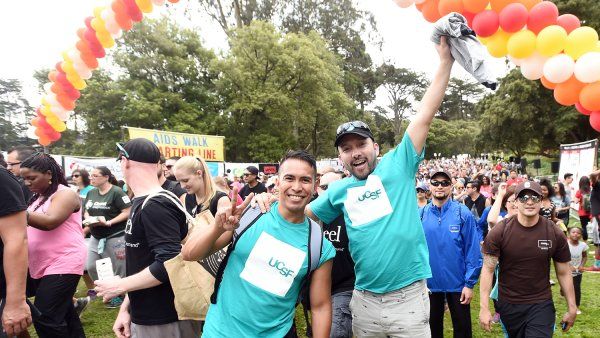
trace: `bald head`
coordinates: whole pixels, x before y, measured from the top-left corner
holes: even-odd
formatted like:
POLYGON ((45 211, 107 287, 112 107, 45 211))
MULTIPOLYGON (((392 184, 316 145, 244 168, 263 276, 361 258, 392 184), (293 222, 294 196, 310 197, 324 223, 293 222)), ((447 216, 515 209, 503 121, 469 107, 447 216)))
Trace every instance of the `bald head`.
POLYGON ((342 179, 342 178, 341 174, 333 172, 327 172, 321 176, 317 190, 318 194, 321 195, 328 188, 329 184, 335 181, 342 179))

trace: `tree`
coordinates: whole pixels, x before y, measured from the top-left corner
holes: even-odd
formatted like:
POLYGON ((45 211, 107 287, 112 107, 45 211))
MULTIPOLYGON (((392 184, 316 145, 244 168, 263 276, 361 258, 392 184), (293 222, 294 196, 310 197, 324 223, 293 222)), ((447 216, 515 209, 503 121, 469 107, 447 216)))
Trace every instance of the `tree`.
POLYGON ((440 153, 446 157, 456 154, 476 154, 478 151, 475 144, 475 140, 478 134, 479 130, 478 122, 471 120, 456 120, 446 121, 435 117, 431 125, 427 141, 427 149, 426 153, 430 158, 435 153, 440 153))
POLYGON ((476 113, 475 109, 476 103, 482 98, 484 91, 483 87, 480 84, 456 78, 451 78, 449 82, 445 97, 440 107, 438 117, 447 121, 460 119, 461 120, 471 120, 476 118, 475 113, 476 113))
POLYGON ((567 13, 576 15, 582 22, 582 25, 588 26, 592 27, 598 31, 600 30, 600 8, 596 0, 552 0, 558 7, 561 14, 567 14, 567 13))
POLYGON ((484 151, 509 150, 520 157, 526 154, 539 154, 547 156, 555 156, 558 151, 559 144, 578 142, 597 137, 586 118, 572 107, 561 106, 554 100, 552 92, 543 87, 538 81, 531 81, 524 78, 516 68, 503 78, 497 92, 484 98, 477 106, 477 114, 481 116, 480 123, 481 132, 476 140, 484 151))
POLYGON ((217 124, 219 133, 226 136, 228 158, 234 161, 277 161, 285 151, 292 148, 309 148, 315 156, 331 156, 334 152, 331 142, 335 135, 335 128, 352 105, 340 84, 342 75, 336 56, 326 48, 326 43, 314 31, 308 34, 278 33, 272 24, 256 21, 246 27, 236 30, 230 38, 231 51, 225 59, 215 63, 216 69, 220 71, 217 87, 226 106, 224 113, 217 124))
POLYGON ((403 133, 402 123, 408 116, 416 111, 415 106, 424 94, 424 92, 428 85, 428 81, 422 73, 418 73, 406 68, 397 68, 391 64, 383 64, 377 70, 381 82, 381 86, 385 91, 389 103, 387 107, 377 107, 378 112, 387 111, 388 115, 392 115, 392 121, 394 128, 394 132, 397 142, 403 133))
POLYGON ((2 136, 0 139, 0 148, 5 150, 10 147, 19 144, 26 144, 30 143, 24 135, 27 125, 27 121, 31 114, 32 109, 27 100, 23 97, 21 83, 15 79, 0 79, 0 133, 2 136))

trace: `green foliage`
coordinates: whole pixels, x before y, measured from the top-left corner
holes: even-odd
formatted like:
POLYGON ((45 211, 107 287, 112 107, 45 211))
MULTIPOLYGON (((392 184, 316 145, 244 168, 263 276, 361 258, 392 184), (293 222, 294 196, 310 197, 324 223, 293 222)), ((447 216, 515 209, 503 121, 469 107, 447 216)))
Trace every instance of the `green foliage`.
POLYGON ((0 139, 0 149, 6 150, 10 147, 20 144, 31 144, 32 142, 23 135, 28 126, 24 119, 30 117, 32 110, 27 101, 22 94, 22 88, 20 82, 14 79, 0 79, 0 135, 3 135, 0 139))
POLYGON ((344 113, 351 109, 352 104, 346 96, 340 83, 342 75, 336 56, 327 49, 324 41, 314 32, 307 34, 279 34, 272 25, 257 21, 246 27, 236 30, 230 39, 231 51, 225 59, 215 62, 215 67, 220 73, 217 87, 225 106, 219 125, 220 134, 226 136, 228 159, 235 161, 277 161, 288 148, 307 148, 317 156, 333 155, 333 149, 329 143, 334 137, 334 130, 344 113))
POLYGON ((441 153, 442 156, 449 157, 456 154, 475 154, 479 151, 475 146, 475 139, 478 133, 479 127, 478 122, 473 120, 457 120, 447 121, 437 118, 433 120, 428 137, 427 142, 426 156, 430 158, 436 153, 441 153))
POLYGON ((451 78, 449 82, 447 92, 443 101, 440 107, 438 117, 447 121, 461 119, 476 119, 475 111, 476 102, 482 98, 484 91, 484 87, 478 83, 477 83, 456 78, 451 78))

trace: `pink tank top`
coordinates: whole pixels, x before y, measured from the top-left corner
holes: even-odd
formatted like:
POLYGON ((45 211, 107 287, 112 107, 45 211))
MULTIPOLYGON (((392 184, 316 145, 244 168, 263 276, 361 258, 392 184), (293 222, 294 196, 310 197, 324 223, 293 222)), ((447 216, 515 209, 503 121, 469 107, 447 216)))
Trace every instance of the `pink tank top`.
MULTIPOLYGON (((71 274, 82 275, 87 254, 82 228, 81 210, 71 214, 68 219, 52 231, 44 231, 28 226, 27 231, 28 239, 29 267, 32 278, 38 279, 48 275, 59 274, 71 274)), ((27 210, 31 213, 46 213, 51 205, 55 193, 42 205, 34 211, 42 198, 38 198, 27 210)), ((57 192, 69 188, 59 184, 57 192)))

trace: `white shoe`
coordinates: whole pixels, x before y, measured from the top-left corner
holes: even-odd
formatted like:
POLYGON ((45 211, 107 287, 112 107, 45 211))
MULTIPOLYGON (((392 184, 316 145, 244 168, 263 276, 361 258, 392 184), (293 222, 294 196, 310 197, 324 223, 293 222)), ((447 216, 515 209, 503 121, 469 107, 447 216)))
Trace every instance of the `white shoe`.
POLYGON ((576 314, 578 315, 582 314, 582 313, 578 308, 576 314))

